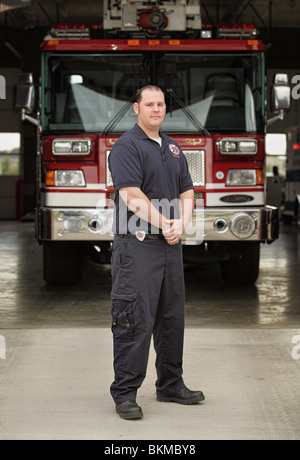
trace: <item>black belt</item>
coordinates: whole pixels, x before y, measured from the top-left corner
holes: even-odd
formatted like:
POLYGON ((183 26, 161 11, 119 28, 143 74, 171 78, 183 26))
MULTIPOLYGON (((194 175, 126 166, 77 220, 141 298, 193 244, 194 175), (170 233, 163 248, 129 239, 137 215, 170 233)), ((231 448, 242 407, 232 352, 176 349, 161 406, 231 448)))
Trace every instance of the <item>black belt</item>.
MULTIPOLYGON (((146 234, 144 238, 144 239, 153 240, 163 240, 165 239, 163 235, 161 234, 146 234)), ((115 234, 115 236, 124 237, 133 237, 137 239, 140 239, 134 234, 129 233, 127 234, 115 234)))

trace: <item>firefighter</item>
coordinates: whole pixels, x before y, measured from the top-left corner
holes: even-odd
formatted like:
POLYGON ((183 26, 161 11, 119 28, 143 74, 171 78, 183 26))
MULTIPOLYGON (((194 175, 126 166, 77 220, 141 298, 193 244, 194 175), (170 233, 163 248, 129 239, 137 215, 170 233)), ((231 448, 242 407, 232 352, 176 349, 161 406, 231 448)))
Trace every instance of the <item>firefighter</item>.
POLYGON ((112 326, 114 346, 114 365, 115 379, 111 386, 111 394, 116 405, 116 411, 122 419, 138 419, 143 417, 142 410, 136 402, 137 391, 145 378, 152 333, 156 354, 156 369, 157 373, 156 390, 157 401, 184 404, 194 404, 205 400, 202 391, 191 391, 185 386, 182 376, 182 366, 184 327, 184 284, 181 237, 192 215, 194 204, 194 190, 186 159, 178 144, 160 131, 166 112, 165 96, 162 90, 157 86, 149 85, 137 91, 135 102, 133 106, 138 122, 133 129, 123 135, 115 144, 109 156, 109 165, 113 180, 115 191, 114 240, 112 262, 112 326))

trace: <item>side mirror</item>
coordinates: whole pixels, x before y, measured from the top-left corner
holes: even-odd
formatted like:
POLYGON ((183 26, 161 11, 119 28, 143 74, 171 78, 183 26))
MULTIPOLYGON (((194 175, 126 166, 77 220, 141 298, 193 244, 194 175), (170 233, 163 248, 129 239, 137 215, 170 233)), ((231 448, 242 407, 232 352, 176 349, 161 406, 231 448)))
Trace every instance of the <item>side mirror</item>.
POLYGON ((33 81, 33 75, 29 73, 21 74, 19 81, 17 85, 16 100, 16 109, 23 110, 28 114, 32 113, 35 108, 35 89, 33 81))
POLYGON ((288 82, 288 74, 275 74, 274 78, 274 82, 271 89, 270 110, 275 113, 282 112, 286 112, 290 110, 291 104, 291 90, 290 86, 288 82))

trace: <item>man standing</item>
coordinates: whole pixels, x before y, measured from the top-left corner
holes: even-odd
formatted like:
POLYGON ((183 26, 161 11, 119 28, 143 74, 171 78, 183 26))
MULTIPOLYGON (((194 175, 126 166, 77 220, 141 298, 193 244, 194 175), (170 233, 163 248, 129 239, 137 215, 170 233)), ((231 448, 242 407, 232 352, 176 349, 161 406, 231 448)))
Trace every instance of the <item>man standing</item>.
POLYGON ((185 157, 177 143, 159 131, 166 114, 166 107, 164 93, 158 86, 149 85, 137 91, 136 100, 133 107, 138 119, 138 124, 130 131, 124 134, 115 144, 109 156, 109 163, 115 190, 114 248, 112 259, 112 307, 114 347, 114 363, 115 379, 111 387, 111 393, 116 405, 116 410, 120 417, 126 419, 135 419, 142 418, 143 412, 136 402, 137 391, 145 378, 151 338, 153 334, 156 357, 156 367, 157 373, 156 390, 157 400, 182 404, 194 404, 205 400, 202 391, 189 391, 182 380, 182 366, 184 323, 184 285, 181 237, 192 216, 194 205, 194 190, 185 157))

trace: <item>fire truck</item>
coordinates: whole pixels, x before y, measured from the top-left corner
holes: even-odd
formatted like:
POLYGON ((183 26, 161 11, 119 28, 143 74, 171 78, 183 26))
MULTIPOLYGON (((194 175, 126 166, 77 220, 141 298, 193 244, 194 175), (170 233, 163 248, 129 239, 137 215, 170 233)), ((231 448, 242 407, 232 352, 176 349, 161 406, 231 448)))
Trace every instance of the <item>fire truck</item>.
MULTIPOLYGON (((266 108, 265 46, 258 38, 256 25, 222 24, 215 29, 202 24, 199 1, 181 0, 153 2, 137 0, 107 0, 104 4, 104 16, 102 25, 70 24, 54 24, 41 45, 41 71, 38 109, 34 109, 35 87, 32 74, 23 74, 17 90, 17 104, 23 119, 36 124, 38 133, 37 164, 36 238, 43 245, 44 277, 47 284, 74 284, 80 280, 82 259, 87 252, 94 261, 108 263, 110 259, 113 236, 112 229, 114 188, 108 165, 109 154, 118 137, 135 125, 136 119, 132 106, 133 96, 138 88, 151 83, 159 86, 166 92, 167 114, 161 130, 177 141, 186 156, 195 189, 196 205, 191 224, 202 228, 201 236, 182 235, 184 262, 197 264, 212 258, 220 263, 222 277, 225 283, 254 284, 259 276, 260 243, 271 243, 279 237, 278 209, 265 204, 265 158, 266 108)), ((285 74, 276 74, 271 90, 270 110, 276 114, 269 122, 282 119, 290 104, 290 88, 285 74)))

